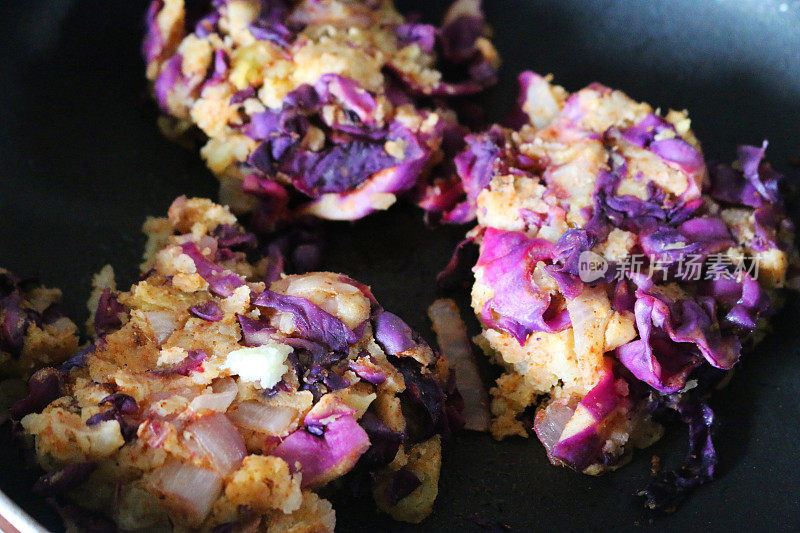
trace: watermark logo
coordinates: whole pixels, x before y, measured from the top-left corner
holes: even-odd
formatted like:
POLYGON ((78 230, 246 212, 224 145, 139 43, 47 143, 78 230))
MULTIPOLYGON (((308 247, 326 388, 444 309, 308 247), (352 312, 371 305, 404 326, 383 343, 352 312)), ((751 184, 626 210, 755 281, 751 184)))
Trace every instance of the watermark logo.
POLYGON ((603 256, 591 251, 582 251, 579 257, 578 271, 580 279, 585 283, 590 283, 604 277, 609 268, 609 263, 603 256))
POLYGON ((679 279, 684 281, 719 280, 729 279, 734 280, 740 279, 744 274, 757 280, 759 271, 759 261, 755 258, 734 261, 724 253, 711 254, 707 256, 699 254, 688 254, 675 257, 635 254, 629 255, 619 261, 611 262, 601 255, 591 251, 583 251, 579 257, 578 270, 579 278, 585 283, 591 283, 604 278, 609 278, 617 281, 628 278, 632 275, 645 275, 657 282, 665 282, 671 279, 679 279))

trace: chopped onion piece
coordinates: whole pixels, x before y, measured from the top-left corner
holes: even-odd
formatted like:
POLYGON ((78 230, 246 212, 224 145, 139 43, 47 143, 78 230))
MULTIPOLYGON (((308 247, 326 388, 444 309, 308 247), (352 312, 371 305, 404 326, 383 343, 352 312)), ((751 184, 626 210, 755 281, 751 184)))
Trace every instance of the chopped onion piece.
POLYGON ((466 327, 462 320, 457 306, 452 299, 437 299, 428 309, 428 314, 432 322, 432 326, 437 335, 437 339, 440 350, 449 362, 450 368, 454 369, 457 387, 464 401, 464 409, 465 429, 476 431, 488 431, 490 423, 489 401, 488 394, 479 373, 473 354, 472 348, 466 332, 466 327))
POLYGON ((149 480, 150 487, 156 494, 164 499, 164 503, 179 520, 190 526, 197 526, 205 519, 222 490, 222 479, 217 472, 199 467, 182 463, 174 460, 170 460, 153 472, 149 480))
POLYGON ((248 401, 240 404, 230 413, 230 418, 237 426, 257 432, 272 434, 280 434, 285 432, 296 418, 298 413, 295 409, 285 406, 274 406, 266 405, 256 401, 248 401))
POLYGON ((187 426, 184 432, 192 439, 199 449, 209 460, 217 471, 224 477, 240 466, 247 453, 243 439, 236 428, 224 414, 214 413, 209 415, 201 417, 187 426))
POLYGON ((169 338, 173 331, 177 329, 178 325, 173 314, 168 311, 149 311, 144 313, 146 319, 156 337, 157 344, 160 345, 169 338))
POLYGON ((540 441, 541 441, 550 457, 553 449, 560 439, 565 427, 572 417, 575 412, 578 403, 577 399, 570 398, 569 400, 561 399, 550 402, 546 407, 538 410, 535 418, 534 429, 540 441))
POLYGON ((572 325, 575 346, 574 351, 579 364, 588 366, 602 363, 605 341, 605 332, 613 311, 604 290, 599 287, 595 288, 585 287, 580 295, 567 301, 567 307, 572 325))
POLYGON ((192 400, 189 406, 195 412, 205 409, 224 413, 236 397, 238 392, 238 387, 232 378, 224 378, 216 382, 213 386, 214 392, 199 395, 192 400))

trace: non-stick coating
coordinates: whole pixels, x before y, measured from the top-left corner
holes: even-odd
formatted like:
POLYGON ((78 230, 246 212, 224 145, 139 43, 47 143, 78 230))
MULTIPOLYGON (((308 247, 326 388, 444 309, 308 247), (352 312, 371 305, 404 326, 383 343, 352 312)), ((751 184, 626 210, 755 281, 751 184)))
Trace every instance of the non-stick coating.
MULTIPOLYGON (((64 287, 67 309, 83 321, 90 274, 106 263, 115 264, 122 287, 133 281, 143 241, 138 228, 146 215, 162 214, 176 195, 215 195, 215 182, 194 153, 162 139, 155 125, 156 111, 147 99, 139 48, 144 2, 124 1, 27 0, 0 4, 0 230, 0 264, 20 273, 39 273, 47 284, 64 287)), ((662 442, 635 457, 631 464, 604 477, 592 478, 550 466, 536 440, 513 439, 498 443, 484 435, 465 434, 447 447, 435 513, 419 527, 399 525, 376 513, 368 499, 341 491, 333 497, 340 531, 479 531, 481 523, 507 524, 514 531, 656 530, 771 531, 800 529, 800 408, 800 364, 797 341, 798 305, 793 300, 776 321, 776 331, 748 356, 729 387, 719 392, 712 403, 718 415, 719 480, 697 491, 675 515, 659 518, 644 514, 632 494, 646 483, 652 453, 674 462, 685 452, 685 428, 676 425, 662 442)), ((736 145, 770 139, 769 159, 795 182, 800 175, 787 161, 800 153, 800 1, 751 0, 591 1, 584 0, 485 0, 485 4, 504 63, 501 85, 486 97, 492 119, 501 117, 516 95, 515 73, 527 68, 552 74, 570 90, 597 80, 661 107, 690 108, 694 128, 710 158, 731 159, 736 145)), ((424 229, 419 211, 402 207, 353 225, 332 225, 326 266, 370 283, 381 303, 430 335, 424 311, 434 296, 433 278, 464 228, 424 229)), ((61 530, 57 516, 29 493, 35 473, 21 468, 21 454, 3 430, 0 487, 47 527, 61 530)), ((401 7, 439 16, 446 1, 400 2, 401 7)), ((487 380, 493 374, 484 364, 487 380)))

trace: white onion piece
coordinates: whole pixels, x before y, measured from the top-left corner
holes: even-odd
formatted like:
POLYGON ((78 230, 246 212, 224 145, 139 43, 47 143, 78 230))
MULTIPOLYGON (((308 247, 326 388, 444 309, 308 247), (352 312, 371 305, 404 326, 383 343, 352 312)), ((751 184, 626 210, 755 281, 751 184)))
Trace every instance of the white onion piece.
POLYGON ((549 456, 554 446, 559 442, 564 429, 574 414, 577 405, 577 401, 570 401, 563 399, 552 401, 544 408, 540 408, 536 415, 534 427, 537 436, 544 446, 549 456))
POLYGON ((177 329, 178 325, 173 313, 168 311, 149 311, 144 313, 146 319, 156 337, 157 344, 160 345, 169 338, 170 335, 177 329))
POLYGON ((199 395, 192 400, 189 406, 195 412, 205 409, 224 413, 236 397, 238 392, 238 387, 232 378, 225 378, 214 383, 213 388, 214 392, 199 395))
POLYGON ((590 371, 602 364, 605 342, 605 334, 610 318, 613 313, 604 289, 584 287, 580 295, 566 302, 573 330, 575 355, 581 368, 590 371))
POLYGON ((236 395, 235 392, 233 394, 227 393, 212 393, 202 394, 193 399, 189 406, 193 411, 198 412, 204 410, 209 410, 224 413, 229 407, 236 395))
POLYGON ((256 401, 248 401, 240 404, 229 414, 230 418, 237 426, 257 432, 272 434, 281 434, 290 426, 295 419, 298 413, 294 408, 283 406, 269 406, 256 401))
POLYGON ((191 526, 197 526, 205 519, 222 490, 222 478, 217 472, 173 460, 169 460, 161 467, 153 471, 149 480, 149 485, 156 494, 164 498, 164 503, 177 518, 191 526))
POLYGON ((183 388, 176 389, 162 390, 149 395, 144 403, 151 405, 157 404, 166 400, 180 396, 185 398, 188 400, 197 396, 197 390, 189 387, 181 387, 183 388))
POLYGON ((221 378, 216 380, 212 383, 212 389, 214 393, 238 393, 238 387, 237 383, 234 378, 230 377, 225 378, 221 378))
POLYGON ((464 408, 465 428, 474 431, 488 431, 490 423, 489 400, 487 391, 481 378, 473 354, 472 347, 468 338, 465 325, 462 320, 457 306, 452 299, 437 299, 428 309, 428 314, 431 319, 441 353, 445 356, 455 373, 457 387, 464 401, 464 408))
POLYGON ((243 439, 236 428, 224 414, 214 413, 198 419, 187 426, 184 431, 193 441, 202 453, 207 457, 214 467, 223 477, 239 467, 247 453, 243 439))

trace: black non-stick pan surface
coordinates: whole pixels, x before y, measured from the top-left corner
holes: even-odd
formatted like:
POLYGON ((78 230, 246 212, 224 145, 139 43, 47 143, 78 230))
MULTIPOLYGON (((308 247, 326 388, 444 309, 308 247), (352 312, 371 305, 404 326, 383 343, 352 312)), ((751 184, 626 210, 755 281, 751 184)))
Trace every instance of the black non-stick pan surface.
MULTIPOLYGON (((161 215, 179 194, 215 196, 217 185, 196 154, 162 138, 155 125, 156 111, 147 98, 139 47, 144 1, 6 0, 0 4, 0 264, 21 274, 38 273, 46 284, 64 287, 67 311, 83 322, 91 274, 111 262, 123 287, 134 280, 143 241, 138 228, 146 215, 161 215)), ((663 456, 668 465, 677 463, 686 451, 684 426, 673 426, 662 441, 616 472, 595 479, 550 465, 537 440, 512 439, 499 443, 482 434, 464 434, 448 445, 434 514, 419 526, 400 525, 377 513, 368 498, 344 489, 333 495, 340 531, 477 531, 490 526, 519 531, 787 531, 800 529, 800 371, 797 297, 775 321, 775 332, 743 360, 731 384, 711 400, 719 421, 716 441, 721 458, 718 480, 697 490, 677 512, 664 518, 646 514, 633 492, 647 484, 651 454, 663 456)), ((597 80, 661 108, 688 108, 708 158, 731 160, 737 144, 770 140, 768 158, 793 181, 800 179, 800 170, 788 163, 800 150, 800 2, 764 0, 589 1, 585 0, 484 0, 504 62, 500 85, 486 97, 490 118, 501 119, 516 95, 516 73, 527 68, 552 74, 571 91, 597 80)), ((431 338, 425 309, 434 297, 433 279, 466 228, 425 229, 420 211, 404 206, 354 224, 330 225, 325 268, 341 271, 370 284, 381 302, 431 338)), ((5 425, 0 442, 0 488, 47 527, 59 532, 62 526, 53 512, 29 493, 37 473, 25 467, 5 425)), ((419 10, 431 19, 443 13, 445 0, 400 1, 402 10, 419 10)), ((494 372, 484 364, 487 381, 494 372)))

